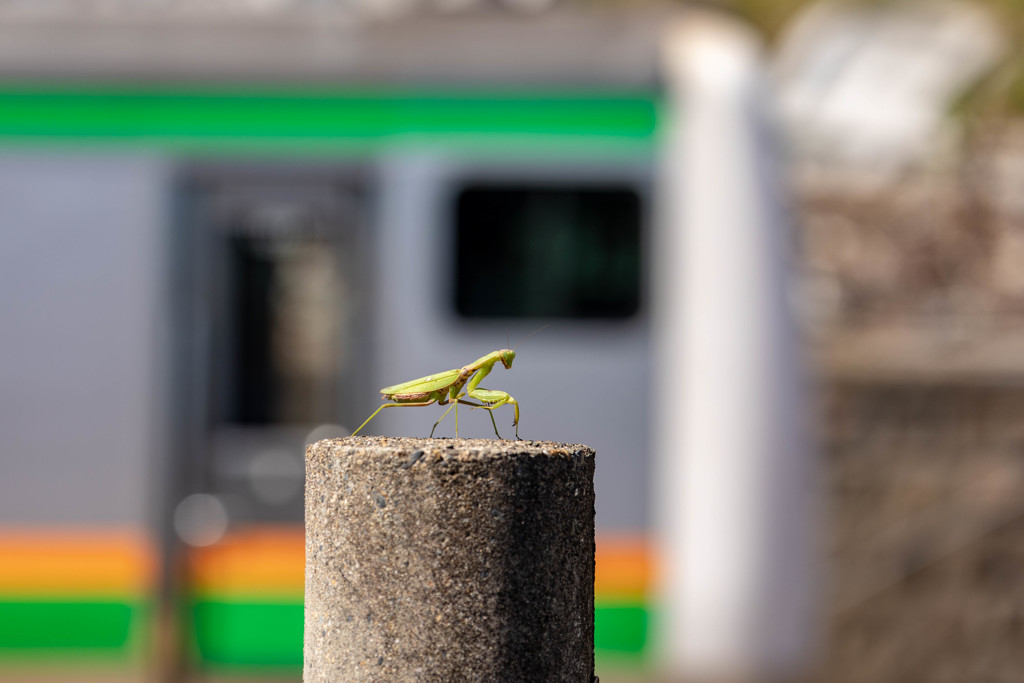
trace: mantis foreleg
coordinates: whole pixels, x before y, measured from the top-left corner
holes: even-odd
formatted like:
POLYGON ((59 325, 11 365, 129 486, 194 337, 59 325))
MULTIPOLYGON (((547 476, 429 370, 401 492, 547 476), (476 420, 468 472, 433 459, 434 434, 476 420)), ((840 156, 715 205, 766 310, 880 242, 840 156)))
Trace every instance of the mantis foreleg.
POLYGON ((466 390, 466 395, 472 396, 479 386, 484 377, 485 377, 490 373, 494 366, 496 360, 492 358, 492 360, 482 363, 476 372, 469 381, 465 388, 466 390))

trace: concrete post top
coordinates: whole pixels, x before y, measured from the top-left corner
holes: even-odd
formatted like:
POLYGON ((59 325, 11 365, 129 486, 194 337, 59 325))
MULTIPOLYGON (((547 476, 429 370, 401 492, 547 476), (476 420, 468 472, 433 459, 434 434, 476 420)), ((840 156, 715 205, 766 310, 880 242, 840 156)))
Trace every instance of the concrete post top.
POLYGON ((407 458, 398 465, 406 469, 415 465, 452 461, 477 461, 483 463, 489 460, 519 456, 560 458, 571 457, 594 457, 594 450, 585 445, 545 441, 519 440, 388 437, 380 436, 358 436, 323 440, 310 445, 307 450, 307 458, 312 460, 333 456, 364 457, 371 452, 375 458, 407 458))

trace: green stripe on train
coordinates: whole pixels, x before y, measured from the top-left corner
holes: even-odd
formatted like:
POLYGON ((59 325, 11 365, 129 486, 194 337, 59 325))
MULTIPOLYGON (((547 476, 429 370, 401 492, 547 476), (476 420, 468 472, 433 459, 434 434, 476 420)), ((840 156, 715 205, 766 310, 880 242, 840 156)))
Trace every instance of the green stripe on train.
POLYGON ((632 655, 642 655, 647 643, 649 622, 648 611, 644 604, 636 603, 607 604, 598 600, 595 610, 595 650, 632 655))
POLYGON ((540 91, 416 90, 289 89, 276 86, 246 88, 226 86, 220 88, 69 84, 5 84, 0 84, 0 138, 4 141, 93 141, 107 144, 134 143, 149 146, 243 150, 247 147, 278 149, 292 147, 306 151, 369 150, 398 141, 425 141, 444 144, 504 142, 586 146, 595 143, 650 149, 657 126, 658 103, 649 93, 540 91))
POLYGON ((149 612, 145 605, 114 602, 65 601, 24 601, 0 600, 0 654, 7 655, 20 651, 63 650, 74 652, 106 651, 113 654, 117 651, 133 649, 137 644, 136 634, 144 625, 149 612))
POLYGON ((303 660, 303 603, 254 603, 219 601, 197 601, 192 608, 195 645, 200 659, 207 664, 234 667, 301 668, 303 660))
MULTIPOLYGON (((205 600, 196 602, 192 609, 195 643, 200 660, 215 667, 263 668, 300 668, 302 664, 303 609, 302 603, 260 603, 205 600)), ((614 654, 640 658, 647 642, 648 612, 642 604, 600 605, 595 609, 595 649, 601 654, 614 654)))
MULTIPOLYGON (((145 606, 111 602, 82 602, 10 601, 0 603, 0 655, 20 652, 64 650, 71 655, 134 651, 139 640, 136 634, 145 627, 149 612, 145 606)), ((253 667, 300 667, 302 662, 303 605, 299 602, 270 603, 199 601, 192 606, 195 645, 200 660, 213 665, 253 667)), ((648 612, 641 604, 599 605, 595 611, 595 649, 601 652, 640 656, 647 641, 648 612)))

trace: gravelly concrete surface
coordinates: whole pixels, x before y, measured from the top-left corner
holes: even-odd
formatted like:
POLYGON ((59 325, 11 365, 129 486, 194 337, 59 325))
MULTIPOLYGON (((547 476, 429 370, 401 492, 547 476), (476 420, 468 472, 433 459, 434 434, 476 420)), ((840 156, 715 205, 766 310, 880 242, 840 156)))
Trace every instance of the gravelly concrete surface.
POLYGON ((349 437, 310 444, 306 459, 306 571, 304 677, 305 681, 590 681, 593 675, 594 495, 594 451, 586 446, 553 442, 349 437))

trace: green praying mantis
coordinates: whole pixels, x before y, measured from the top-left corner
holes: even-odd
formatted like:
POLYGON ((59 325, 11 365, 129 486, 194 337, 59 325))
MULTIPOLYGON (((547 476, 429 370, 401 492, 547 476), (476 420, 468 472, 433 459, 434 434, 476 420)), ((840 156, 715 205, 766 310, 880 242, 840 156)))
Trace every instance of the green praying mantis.
POLYGON ((382 410, 391 407, 426 406, 435 403, 439 405, 451 404, 434 425, 430 435, 432 437, 437 427, 452 408, 456 408, 456 438, 458 435, 458 415, 457 406, 461 404, 488 410, 496 436, 501 440, 492 411, 505 404, 512 405, 515 410, 514 423, 518 440, 519 405, 515 398, 506 392, 481 388, 479 384, 499 361, 506 369, 510 369, 516 355, 514 349, 507 348, 494 351, 463 367, 382 388, 382 400, 392 401, 377 408, 352 434, 354 436, 382 410), (480 402, 467 401, 467 397, 480 402))

